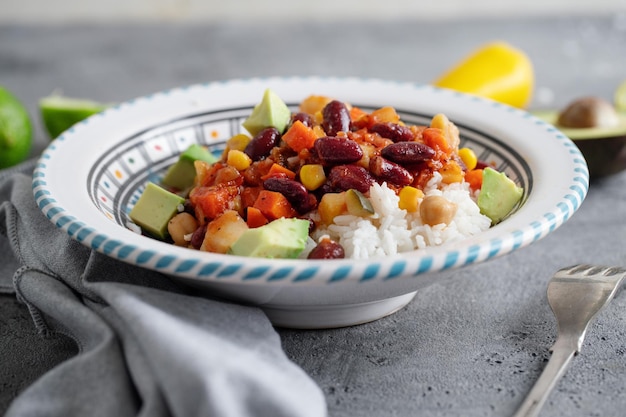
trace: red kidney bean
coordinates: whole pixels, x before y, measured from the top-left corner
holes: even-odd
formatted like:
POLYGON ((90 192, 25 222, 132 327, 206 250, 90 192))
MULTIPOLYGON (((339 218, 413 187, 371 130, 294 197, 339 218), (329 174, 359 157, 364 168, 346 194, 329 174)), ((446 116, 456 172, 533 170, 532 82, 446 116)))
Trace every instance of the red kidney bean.
POLYGON ((335 136, 340 132, 348 132, 350 129, 350 114, 345 104, 340 101, 334 100, 330 102, 323 108, 322 113, 323 118, 322 127, 328 136, 335 136))
POLYGON ((203 225, 199 226, 192 234, 190 242, 193 248, 198 249, 200 248, 203 242, 206 233, 207 227, 206 223, 203 225))
POLYGON ((400 165, 387 160, 380 156, 374 156, 370 161, 369 167, 372 174, 382 180, 398 186, 404 186, 413 183, 414 178, 409 171, 400 165))
POLYGON ((390 139, 394 142, 413 141, 414 139, 414 135, 410 128, 399 124, 389 122, 385 123, 379 123, 375 124, 370 128, 370 132, 377 133, 384 138, 390 139))
POLYGON ((184 203, 183 207, 184 209, 183 211, 193 215, 195 215, 195 209, 191 202, 189 198, 187 198, 184 203))
POLYGON ((244 150, 244 151, 254 162, 268 156, 273 148, 278 145, 281 136, 279 131, 273 127, 268 127, 259 132, 258 134, 253 137, 244 150))
POLYGON ((330 239, 322 239, 319 243, 308 255, 308 259, 340 259, 345 258, 345 250, 339 243, 334 241, 330 239))
POLYGON ((363 193, 367 192, 375 180, 366 169, 357 165, 338 165, 331 169, 328 175, 328 182, 333 190, 337 190, 346 191, 350 189, 355 189, 363 193))
POLYGON ((478 162, 477 160, 477 164, 475 168, 476 169, 483 169, 491 166, 491 165, 484 161, 479 160, 478 162))
POLYGON ((326 137, 318 138, 314 143, 315 150, 322 163, 326 165, 345 164, 359 161, 363 156, 363 152, 360 146, 353 140, 343 137, 330 137, 326 137))
POLYGON ((385 158, 391 161, 402 165, 413 164, 434 158, 435 154, 436 154, 434 150, 425 144, 417 142, 397 142, 387 146, 381 150, 381 155, 385 158))
POLYGON ((264 181, 263 185, 266 190, 278 192, 284 195, 294 208, 297 211, 301 214, 307 213, 315 208, 317 204, 317 200, 315 196, 309 193, 305 187, 300 183, 291 179, 283 177, 270 177, 264 181))
POLYGON ((307 113, 301 112, 297 112, 299 113, 294 113, 291 118, 291 124, 292 124, 297 121, 299 121, 308 127, 312 127, 313 125, 313 120, 312 116, 307 113))

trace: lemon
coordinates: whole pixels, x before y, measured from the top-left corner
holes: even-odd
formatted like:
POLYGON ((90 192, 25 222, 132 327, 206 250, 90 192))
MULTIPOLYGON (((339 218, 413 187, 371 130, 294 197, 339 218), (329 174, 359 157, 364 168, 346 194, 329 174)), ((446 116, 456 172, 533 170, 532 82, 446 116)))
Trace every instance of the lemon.
POLYGON ((626 113, 626 80, 625 80, 619 84, 614 94, 614 104, 617 111, 626 113))
POLYGON ((29 156, 32 144, 32 134, 33 130, 30 118, 28 112, 20 100, 4 87, 0 86, 0 169, 9 167, 15 165, 24 160, 29 156))
POLYGON ((91 100, 67 97, 60 95, 50 95, 39 100, 39 108, 43 123, 51 139, 55 138, 75 124, 94 114, 98 113, 108 107, 108 105, 91 100))
POLYGON ((534 72, 532 63, 527 55, 522 51, 513 47, 505 42, 491 42, 481 46, 434 81, 433 85, 492 99, 519 108, 527 107, 532 97, 534 85, 534 72))

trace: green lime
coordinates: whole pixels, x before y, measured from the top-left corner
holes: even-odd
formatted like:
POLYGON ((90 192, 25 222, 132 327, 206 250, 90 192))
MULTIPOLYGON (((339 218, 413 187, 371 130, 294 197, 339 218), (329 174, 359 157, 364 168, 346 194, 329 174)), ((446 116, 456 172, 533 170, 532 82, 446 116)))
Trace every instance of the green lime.
POLYGON ((75 124, 94 114, 98 113, 108 107, 108 105, 91 100, 72 98, 59 95, 53 95, 40 99, 39 108, 44 125, 51 139, 55 138, 75 124))
POLYGON ((0 85, 0 169, 9 167, 17 164, 25 160, 29 155, 32 143, 32 134, 33 130, 30 118, 28 112, 22 103, 10 92, 5 88, 0 85))
POLYGON ((614 102, 616 110, 620 112, 626 112, 626 80, 625 80, 619 84, 614 94, 614 102))

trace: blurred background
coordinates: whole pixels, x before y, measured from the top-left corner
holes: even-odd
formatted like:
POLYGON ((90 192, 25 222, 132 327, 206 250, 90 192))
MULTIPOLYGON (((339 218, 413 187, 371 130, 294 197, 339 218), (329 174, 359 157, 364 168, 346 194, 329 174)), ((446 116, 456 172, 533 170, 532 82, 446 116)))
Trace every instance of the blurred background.
POLYGON ((386 19, 406 18, 429 19, 442 19, 480 17, 500 18, 511 16, 583 15, 609 13, 626 10, 626 2, 622 0, 476 0, 472 1, 456 0, 423 1, 403 0, 343 0, 318 0, 314 2, 304 2, 289 0, 271 0, 261 1, 247 0, 209 1, 197 0, 109 0, 105 2, 95 2, 76 0, 1 0, 0 22, 34 22, 50 24, 61 24, 70 22, 149 21, 161 20, 193 22, 248 21, 256 22, 260 20, 341 21, 363 18, 386 19))
POLYGON ((48 143, 39 123, 37 104, 40 98, 57 91, 68 96, 107 102, 119 102, 166 89, 197 83, 237 78, 276 76, 355 76, 428 83, 486 42, 502 40, 525 52, 533 63, 535 75, 531 108, 562 106, 574 98, 594 94, 610 100, 616 88, 626 75, 626 0, 451 0, 425 1, 401 0, 319 0, 312 2, 285 0, 208 0, 110 0, 103 2, 76 0, 0 0, 0 81, 25 102, 37 126, 36 140, 40 148, 48 143))

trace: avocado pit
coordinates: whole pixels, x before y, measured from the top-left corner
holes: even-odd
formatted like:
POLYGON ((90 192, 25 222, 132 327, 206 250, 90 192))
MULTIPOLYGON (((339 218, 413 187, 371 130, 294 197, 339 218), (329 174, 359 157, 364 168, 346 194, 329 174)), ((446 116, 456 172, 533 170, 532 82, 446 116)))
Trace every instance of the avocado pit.
POLYGON ((588 165, 591 179, 596 179, 617 173, 626 169, 626 113, 618 112, 612 104, 599 97, 590 96, 580 98, 573 101, 560 111, 556 110, 545 110, 533 111, 534 115, 558 128, 562 133, 572 139, 586 159, 588 165))
POLYGON ((616 109, 608 102, 598 97, 583 97, 572 102, 559 114, 557 122, 559 126, 570 128, 613 128, 619 125, 619 119, 616 109))

